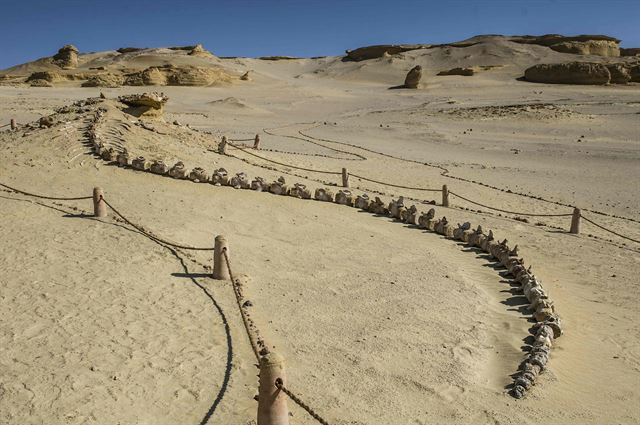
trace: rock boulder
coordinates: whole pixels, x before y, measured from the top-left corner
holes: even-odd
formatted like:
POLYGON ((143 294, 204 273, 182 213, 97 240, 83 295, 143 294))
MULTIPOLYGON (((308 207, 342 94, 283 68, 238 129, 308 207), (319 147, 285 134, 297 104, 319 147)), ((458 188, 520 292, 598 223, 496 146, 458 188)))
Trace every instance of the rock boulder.
POLYGON ((72 69, 77 68, 78 64, 78 50, 75 46, 71 45, 66 45, 60 49, 57 54, 53 56, 53 60, 55 64, 61 68, 66 69, 72 69))
POLYGON ((419 64, 410 70, 407 74, 405 79, 404 88, 410 88, 414 89, 418 88, 422 75, 422 68, 419 64))
POLYGON ((541 64, 533 66, 525 70, 524 78, 528 81, 541 83, 560 84, 601 85, 608 84, 612 78, 608 68, 603 64, 583 62, 571 62, 569 63, 547 64, 541 64))

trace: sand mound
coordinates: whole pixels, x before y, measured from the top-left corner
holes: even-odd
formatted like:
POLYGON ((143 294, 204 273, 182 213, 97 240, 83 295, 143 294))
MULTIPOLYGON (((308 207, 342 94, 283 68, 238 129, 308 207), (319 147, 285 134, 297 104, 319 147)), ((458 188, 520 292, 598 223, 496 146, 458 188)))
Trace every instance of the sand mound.
POLYGON ((226 97, 228 98, 220 99, 208 102, 209 105, 219 106, 223 106, 237 108, 246 108, 249 106, 246 104, 234 97, 226 97))

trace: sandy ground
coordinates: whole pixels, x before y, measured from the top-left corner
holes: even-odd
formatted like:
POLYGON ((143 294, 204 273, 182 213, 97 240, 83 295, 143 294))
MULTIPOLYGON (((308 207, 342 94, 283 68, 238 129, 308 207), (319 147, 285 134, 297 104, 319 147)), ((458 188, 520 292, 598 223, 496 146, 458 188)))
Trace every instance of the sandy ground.
MULTIPOLYGON (((480 225, 516 245, 547 287, 564 321, 566 334, 556 341, 549 366, 525 399, 515 400, 504 391, 526 352, 530 316, 503 276, 480 254, 439 236, 348 207, 164 178, 108 165, 89 154, 83 143, 86 123, 81 117, 45 130, 0 133, 0 182, 52 196, 85 196, 97 185, 122 212, 165 238, 196 246, 211 246, 215 234, 229 238, 234 269, 251 277, 247 292, 253 303, 252 316, 272 346, 286 358, 290 387, 333 424, 517 423, 628 424, 640 422, 639 247, 584 223, 581 236, 567 235, 570 218, 532 218, 528 224, 452 198, 455 208, 436 207, 436 216, 480 225)), ((272 180, 281 175, 314 187, 340 178, 275 166, 265 170, 266 162, 229 148, 230 158, 210 152, 221 135, 246 139, 261 134, 264 157, 308 168, 339 171, 344 166, 352 173, 405 186, 439 188, 444 184, 461 195, 502 209, 540 213, 567 213, 572 209, 555 203, 580 206, 599 223, 638 240, 640 236, 640 152, 638 148, 640 93, 637 86, 578 87, 529 84, 514 80, 519 71, 506 67, 471 77, 430 77, 421 91, 387 90, 395 78, 380 64, 345 64, 329 60, 273 62, 236 59, 229 66, 255 69, 254 82, 214 88, 162 87, 170 98, 164 117, 212 134, 156 123, 162 134, 118 128, 122 117, 110 113, 104 136, 146 154, 213 170, 219 166, 272 180), (325 140, 343 142, 431 165, 408 162, 325 140)), ((1 191, 0 228, 0 422, 10 424, 182 424, 197 423, 249 425, 255 419, 257 372, 229 282, 209 279, 210 253, 171 251, 110 217, 101 221, 80 214, 91 212, 91 201, 47 201, 1 191)), ((0 122, 29 122, 75 100, 103 93, 109 98, 145 88, 0 88, 0 122)), ((385 201, 399 195, 439 201, 439 193, 402 189, 352 179, 352 186, 383 192, 385 201)), ((291 404, 292 424, 315 423, 303 410, 291 404)), ((417 59, 406 53, 397 69, 417 59)))

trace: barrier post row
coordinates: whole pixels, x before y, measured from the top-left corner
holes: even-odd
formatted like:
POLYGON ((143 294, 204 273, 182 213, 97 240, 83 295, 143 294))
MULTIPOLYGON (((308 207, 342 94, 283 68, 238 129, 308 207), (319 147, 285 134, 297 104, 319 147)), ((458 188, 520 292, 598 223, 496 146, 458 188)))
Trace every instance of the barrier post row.
POLYGON ((103 189, 99 187, 94 187, 93 192, 94 217, 107 217, 107 208, 106 204, 103 199, 104 193, 103 189))
POLYGON ((343 187, 348 188, 349 186, 349 176, 348 172, 346 168, 342 168, 342 185, 343 187))
POLYGON ((284 358, 275 352, 271 352, 260 358, 259 387, 258 400, 257 425, 289 425, 289 415, 287 403, 287 397, 285 393, 275 385, 277 380, 281 380, 282 384, 286 386, 286 379, 284 362, 284 358))
POLYGON ((213 278, 220 280, 230 280, 230 277, 226 263, 224 255, 224 251, 226 251, 228 257, 229 255, 229 250, 227 241, 225 237, 221 235, 215 237, 214 245, 213 272, 213 278))
POLYGON ((442 188, 442 206, 445 207, 449 207, 449 192, 447 186, 448 185, 443 185, 442 188))
POLYGON ((581 211, 580 209, 576 207, 573 212, 570 230, 571 235, 572 234, 579 234, 580 232, 580 225, 581 211))

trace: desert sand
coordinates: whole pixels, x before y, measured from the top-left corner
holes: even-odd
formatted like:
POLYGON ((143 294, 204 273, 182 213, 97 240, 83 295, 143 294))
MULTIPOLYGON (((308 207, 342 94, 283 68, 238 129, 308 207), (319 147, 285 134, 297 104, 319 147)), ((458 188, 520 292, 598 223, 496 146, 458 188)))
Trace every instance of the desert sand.
MULTIPOLYGON (((631 424, 640 422, 639 245, 583 221, 580 235, 568 234, 571 217, 529 217, 489 210, 452 195, 450 208, 440 207, 441 193, 394 187, 448 189, 469 199, 498 209, 536 214, 571 214, 573 205, 602 226, 635 240, 640 239, 640 92, 638 84, 584 85, 541 84, 518 80, 531 65, 606 58, 558 52, 541 45, 522 44, 487 36, 474 45, 412 50, 353 63, 339 57, 271 60, 190 55, 178 50, 155 49, 123 58, 116 52, 80 54, 77 72, 94 67, 131 72, 169 63, 216 68, 206 87, 160 86, 80 87, 87 78, 57 80, 52 87, 31 87, 23 82, 26 75, 51 67, 37 62, 7 70, 0 91, 0 125, 16 119, 18 129, 0 129, 0 183, 50 197, 85 197, 98 185, 117 210, 160 237, 193 247, 212 247, 215 235, 227 236, 234 272, 249 276, 245 290, 253 319, 272 349, 285 357, 289 387, 332 424, 631 424), (172 165, 177 161, 212 172, 220 168, 273 182, 282 175, 288 183, 340 190, 340 176, 303 171, 282 164, 317 170, 348 171, 389 185, 349 177, 353 193, 379 197, 386 203, 401 196, 421 212, 435 207, 436 217, 493 230, 497 239, 508 239, 543 283, 563 323, 564 335, 554 341, 548 365, 524 398, 515 399, 507 393, 531 343, 533 318, 503 270, 476 249, 409 224, 342 205, 168 178, 111 164, 93 153, 87 133, 97 107, 105 111, 98 131, 105 144, 172 165), (124 112, 119 95, 160 91, 169 98, 160 117, 137 117, 124 112), (402 84, 409 69, 422 66, 420 88, 388 90, 402 84), (281 164, 270 163, 233 146, 250 145, 258 133, 262 149, 251 152, 281 164), (473 76, 435 74, 457 67, 476 69, 473 76), (217 149, 223 135, 231 141, 224 156, 217 149), (52 115, 53 126, 38 128, 39 118, 52 115), (98 97, 93 104, 72 103, 98 97)), ((151 240, 114 216, 94 219, 92 200, 63 201, 42 199, 3 189, 0 193, 0 424, 255 424, 258 372, 230 282, 211 279, 212 252, 171 249, 151 240)), ((308 414, 290 401, 291 424, 316 424, 308 414)))

